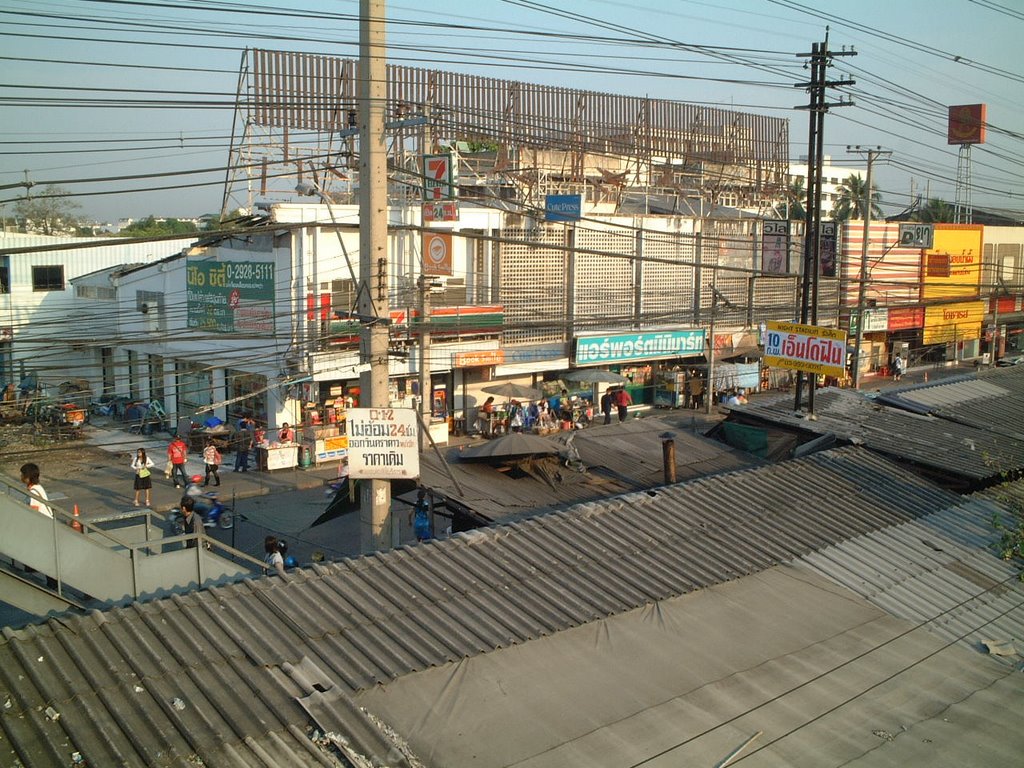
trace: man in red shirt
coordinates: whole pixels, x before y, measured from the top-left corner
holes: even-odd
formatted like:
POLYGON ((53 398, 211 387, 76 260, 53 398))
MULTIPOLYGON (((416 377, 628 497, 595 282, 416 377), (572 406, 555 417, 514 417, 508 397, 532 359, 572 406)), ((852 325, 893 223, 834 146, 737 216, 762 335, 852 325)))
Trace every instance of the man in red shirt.
POLYGON ((171 478, 174 482, 175 488, 184 487, 188 487, 188 480, 185 470, 185 465, 188 449, 186 444, 180 436, 175 436, 169 445, 167 451, 168 460, 171 462, 171 478))
POLYGON ((632 404, 632 400, 630 395, 625 388, 620 388, 615 394, 615 403, 617 407, 618 417, 619 422, 625 421, 627 417, 628 406, 632 404))

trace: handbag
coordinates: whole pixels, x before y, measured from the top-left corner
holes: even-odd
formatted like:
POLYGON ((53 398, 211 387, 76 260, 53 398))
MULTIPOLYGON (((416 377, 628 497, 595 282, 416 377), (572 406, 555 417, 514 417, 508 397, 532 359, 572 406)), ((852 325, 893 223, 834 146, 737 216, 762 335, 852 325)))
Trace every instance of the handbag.
POLYGON ((150 477, 151 473, 149 469, 144 467, 138 470, 138 476, 141 478, 145 478, 150 477))

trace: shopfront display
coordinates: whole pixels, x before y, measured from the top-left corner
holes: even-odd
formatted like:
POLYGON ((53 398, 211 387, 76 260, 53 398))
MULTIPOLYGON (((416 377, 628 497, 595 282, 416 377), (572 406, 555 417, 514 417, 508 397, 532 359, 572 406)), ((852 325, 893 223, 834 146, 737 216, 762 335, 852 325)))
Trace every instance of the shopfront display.
POLYGON ((257 446, 256 451, 257 465, 260 470, 267 471, 282 469, 293 468, 298 465, 298 457, 299 445, 294 443, 288 444, 272 444, 264 446, 257 446))

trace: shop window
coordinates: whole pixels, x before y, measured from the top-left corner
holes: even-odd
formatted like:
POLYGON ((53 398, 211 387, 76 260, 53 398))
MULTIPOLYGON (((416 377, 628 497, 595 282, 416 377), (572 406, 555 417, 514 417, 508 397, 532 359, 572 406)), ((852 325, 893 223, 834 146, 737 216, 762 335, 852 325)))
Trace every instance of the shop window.
POLYGON ((32 283, 33 291, 41 292, 44 291, 63 291, 65 286, 64 283, 64 269, 63 265, 32 266, 32 283))
POLYGON ((0 293, 9 294, 10 290, 9 267, 5 264, 0 266, 0 293))

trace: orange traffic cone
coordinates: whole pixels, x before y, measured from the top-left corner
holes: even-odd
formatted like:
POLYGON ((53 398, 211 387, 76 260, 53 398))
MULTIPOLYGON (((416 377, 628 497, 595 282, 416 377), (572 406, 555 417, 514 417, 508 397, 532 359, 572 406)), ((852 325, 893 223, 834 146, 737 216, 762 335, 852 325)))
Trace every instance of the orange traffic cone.
POLYGON ((78 519, 80 516, 79 508, 77 504, 73 504, 73 520, 71 524, 73 529, 79 532, 85 532, 81 523, 78 519))

